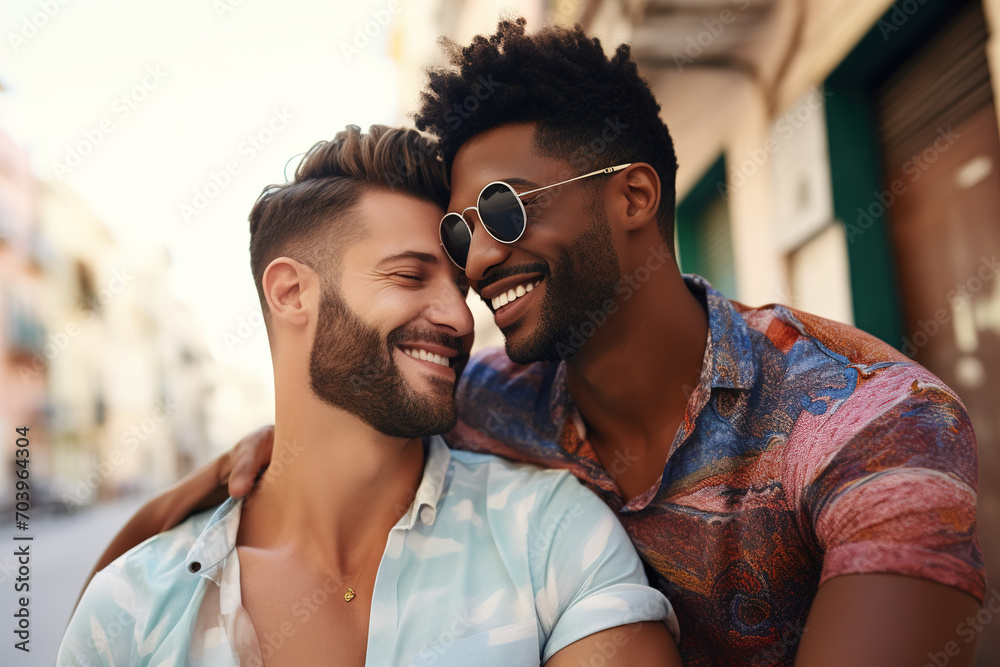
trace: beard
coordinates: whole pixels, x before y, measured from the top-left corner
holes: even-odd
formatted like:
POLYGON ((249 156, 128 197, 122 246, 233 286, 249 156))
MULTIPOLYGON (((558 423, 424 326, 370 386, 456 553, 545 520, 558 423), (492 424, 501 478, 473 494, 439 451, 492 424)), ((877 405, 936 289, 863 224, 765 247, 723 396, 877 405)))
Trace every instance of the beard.
POLYGON ((606 214, 602 210, 591 210, 591 225, 573 244, 573 254, 565 249, 560 251, 552 268, 546 265, 543 272, 546 289, 540 308, 539 325, 521 341, 511 341, 520 321, 504 329, 506 353, 514 363, 527 364, 539 361, 557 361, 566 359, 580 349, 584 341, 592 334, 581 333, 584 323, 597 327, 588 313, 596 311, 607 317, 604 305, 607 300, 614 300, 621 281, 621 270, 606 214))
POLYGON ((414 391, 396 364, 393 352, 397 343, 422 341, 435 343, 461 351, 461 340, 433 330, 424 330, 406 325, 394 330, 385 338, 348 306, 337 289, 324 286, 321 296, 315 338, 310 354, 310 382, 313 392, 323 401, 357 416, 382 434, 393 437, 412 438, 448 432, 456 425, 457 415, 454 393, 457 382, 438 377, 427 377, 433 389, 426 393, 414 391))

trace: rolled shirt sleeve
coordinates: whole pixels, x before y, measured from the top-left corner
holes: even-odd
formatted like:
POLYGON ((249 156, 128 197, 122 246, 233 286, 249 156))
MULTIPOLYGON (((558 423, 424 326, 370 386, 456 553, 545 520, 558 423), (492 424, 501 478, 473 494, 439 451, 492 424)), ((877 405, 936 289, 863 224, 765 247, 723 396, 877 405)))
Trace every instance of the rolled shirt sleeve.
POLYGON ((858 431, 825 465, 804 493, 805 508, 824 555, 821 583, 840 575, 864 573, 891 573, 928 579, 963 590, 981 601, 985 590, 984 563, 976 531, 977 447, 969 416, 957 398, 941 387, 914 382, 908 394, 858 431))
POLYGON ((544 648, 543 661, 575 641, 609 628, 645 621, 663 621, 677 641, 680 637, 677 619, 670 603, 662 593, 649 586, 641 561, 624 529, 610 508, 568 474, 558 473, 560 477, 540 511, 541 525, 534 526, 528 542, 532 553, 532 578, 535 583, 535 602, 542 628, 548 638, 544 648))

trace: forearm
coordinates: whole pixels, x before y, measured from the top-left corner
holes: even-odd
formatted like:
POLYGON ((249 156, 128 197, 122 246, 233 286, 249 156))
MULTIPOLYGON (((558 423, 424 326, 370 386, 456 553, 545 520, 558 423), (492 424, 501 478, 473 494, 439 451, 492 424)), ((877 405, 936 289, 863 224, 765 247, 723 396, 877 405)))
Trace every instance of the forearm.
POLYGON ((228 496, 242 497, 252 488, 259 472, 269 462, 273 437, 273 426, 267 425, 245 436, 233 449, 194 471, 144 505, 117 534, 100 558, 87 579, 87 585, 95 574, 130 549, 155 535, 176 525, 192 513, 222 503, 228 496))

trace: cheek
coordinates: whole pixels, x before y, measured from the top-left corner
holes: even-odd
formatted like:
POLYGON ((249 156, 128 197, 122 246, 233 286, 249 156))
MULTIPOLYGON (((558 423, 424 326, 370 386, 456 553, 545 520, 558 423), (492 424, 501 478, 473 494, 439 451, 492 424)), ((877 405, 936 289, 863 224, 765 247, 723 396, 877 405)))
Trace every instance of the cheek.
POLYGON ((367 321, 373 326, 377 328, 384 337, 396 330, 405 327, 416 319, 421 312, 420 308, 414 306, 413 300, 398 296, 388 299, 383 299, 376 303, 369 304, 365 316, 367 321))
POLYGON ((414 291, 394 284, 360 285, 356 286, 344 285, 343 290, 344 299, 350 309, 369 325, 376 328, 384 334, 415 318, 419 310, 414 291))
POLYGON ((575 239, 591 226, 593 217, 584 210, 577 210, 575 206, 570 210, 562 210, 557 204, 553 204, 552 208, 561 210, 551 210, 534 216, 528 213, 528 226, 522 239, 515 246, 525 244, 526 248, 531 248, 539 254, 551 255, 559 249, 572 245, 575 239))

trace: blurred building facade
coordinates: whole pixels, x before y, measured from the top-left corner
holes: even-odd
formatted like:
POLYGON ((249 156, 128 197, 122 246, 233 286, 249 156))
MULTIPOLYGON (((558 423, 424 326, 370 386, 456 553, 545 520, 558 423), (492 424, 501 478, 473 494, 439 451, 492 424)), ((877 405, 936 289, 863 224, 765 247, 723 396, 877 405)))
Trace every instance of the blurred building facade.
POLYGON ((118 245, 100 220, 78 196, 64 185, 42 184, 40 206, 43 229, 54 251, 46 272, 47 321, 51 330, 42 362, 49 377, 49 419, 54 474, 65 497, 78 505, 132 490, 151 490, 168 484, 207 458, 208 445, 206 404, 212 388, 208 378, 209 355, 191 314, 168 293, 165 282, 170 259, 163 253, 139 262, 118 245))
POLYGON ((45 465, 44 435, 47 382, 46 375, 30 373, 31 360, 42 351, 46 335, 41 306, 44 292, 42 239, 37 213, 37 197, 36 186, 27 158, 6 133, 0 130, 0 454, 0 497, 13 503, 16 429, 27 426, 30 445, 29 466, 45 465))
POLYGON ((148 492, 167 485, 211 456, 209 431, 214 369, 200 331, 189 311, 168 293, 166 279, 170 261, 165 252, 153 257, 134 258, 120 246, 85 202, 66 185, 36 181, 24 153, 0 132, 0 399, 0 435, 3 455, 0 462, 0 507, 7 508, 13 499, 15 427, 28 426, 31 439, 30 469, 33 507, 52 502, 72 507, 134 491, 148 492))
MULTIPOLYGON (((658 100, 678 153, 677 249, 683 270, 702 274, 727 296, 752 305, 778 302, 852 324, 887 341, 937 374, 961 396, 971 415, 980 446, 979 530, 991 579, 1000 575, 1000 417, 994 405, 1000 393, 1000 152, 996 99, 1000 84, 1000 0, 540 0, 505 6, 528 19, 528 27, 580 23, 610 50, 626 41, 658 100)), ((417 107, 423 66, 443 62, 440 49, 429 49, 428 30, 467 44, 472 34, 494 31, 500 3, 438 0, 435 25, 403 24, 392 42, 399 63, 404 117, 417 107)), ((979 665, 1000 664, 1000 620, 982 632, 979 665)))

